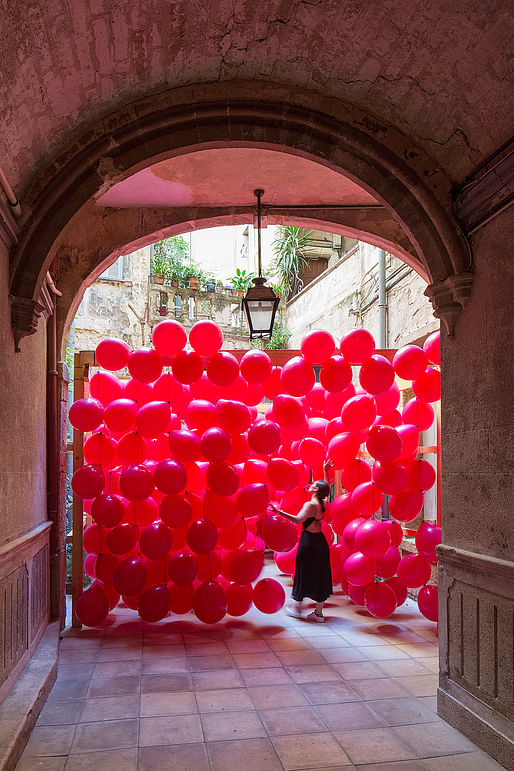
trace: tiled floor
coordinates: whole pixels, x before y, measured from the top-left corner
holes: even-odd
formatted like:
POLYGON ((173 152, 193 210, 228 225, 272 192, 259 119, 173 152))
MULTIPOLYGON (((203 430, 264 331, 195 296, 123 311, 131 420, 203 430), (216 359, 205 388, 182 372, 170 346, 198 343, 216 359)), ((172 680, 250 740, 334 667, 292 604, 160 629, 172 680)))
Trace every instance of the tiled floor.
POLYGON ((58 678, 17 767, 18 771, 39 769, 77 771, 167 771, 173 769, 184 771, 262 771, 278 769, 338 769, 418 771, 487 771, 502 767, 434 713, 438 666, 436 626, 422 617, 411 600, 388 620, 376 620, 342 596, 335 595, 326 611, 328 622, 321 626, 288 617, 282 612, 269 617, 255 610, 240 619, 228 618, 212 628, 199 624, 192 614, 167 619, 155 626, 138 622, 135 612, 118 608, 104 629, 66 630, 60 649, 58 678))

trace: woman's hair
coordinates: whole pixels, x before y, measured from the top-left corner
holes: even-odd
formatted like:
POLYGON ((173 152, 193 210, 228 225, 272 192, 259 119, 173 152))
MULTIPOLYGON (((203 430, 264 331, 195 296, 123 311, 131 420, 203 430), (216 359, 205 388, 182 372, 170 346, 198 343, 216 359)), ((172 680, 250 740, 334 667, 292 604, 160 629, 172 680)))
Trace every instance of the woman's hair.
POLYGON ((315 494, 321 506, 323 512, 327 509, 324 502, 328 497, 330 493, 330 488, 327 482, 323 480, 318 480, 314 482, 318 489, 315 494))

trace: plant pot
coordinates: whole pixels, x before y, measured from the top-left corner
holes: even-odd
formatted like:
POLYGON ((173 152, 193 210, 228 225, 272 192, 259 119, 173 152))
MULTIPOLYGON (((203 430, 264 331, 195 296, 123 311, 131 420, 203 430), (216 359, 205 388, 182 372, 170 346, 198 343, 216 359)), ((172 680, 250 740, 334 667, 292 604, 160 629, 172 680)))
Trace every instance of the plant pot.
POLYGON ((163 284, 163 275, 161 274, 155 274, 154 272, 152 279, 153 283, 158 284, 163 284))
POLYGON ((159 315, 162 316, 167 316, 168 314, 168 310, 167 306, 160 306, 159 309, 159 315))
POLYGON ((215 284, 210 282, 206 284, 206 291, 213 292, 215 291, 215 284))
POLYGON ((189 288, 193 290, 198 290, 199 286, 198 283, 198 279, 196 276, 192 276, 190 277, 189 278, 189 288))

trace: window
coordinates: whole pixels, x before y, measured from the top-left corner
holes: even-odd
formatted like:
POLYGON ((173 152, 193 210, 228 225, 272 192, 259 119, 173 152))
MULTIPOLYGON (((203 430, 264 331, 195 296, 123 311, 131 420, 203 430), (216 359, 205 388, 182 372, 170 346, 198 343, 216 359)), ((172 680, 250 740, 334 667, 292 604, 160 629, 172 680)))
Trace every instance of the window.
POLYGON ((109 280, 123 280, 124 264, 124 257, 120 256, 109 268, 101 274, 99 278, 109 280))

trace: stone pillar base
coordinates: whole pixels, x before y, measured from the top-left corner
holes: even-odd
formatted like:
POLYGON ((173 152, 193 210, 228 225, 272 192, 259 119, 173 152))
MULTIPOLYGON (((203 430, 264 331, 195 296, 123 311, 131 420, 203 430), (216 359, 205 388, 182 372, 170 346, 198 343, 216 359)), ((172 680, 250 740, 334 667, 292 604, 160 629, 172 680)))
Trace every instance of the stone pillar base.
POLYGON ((508 769, 514 769, 514 674, 513 670, 514 644, 513 623, 514 601, 514 563, 442 545, 438 549, 439 564, 440 678, 438 693, 438 714, 467 736, 480 747, 508 769))

